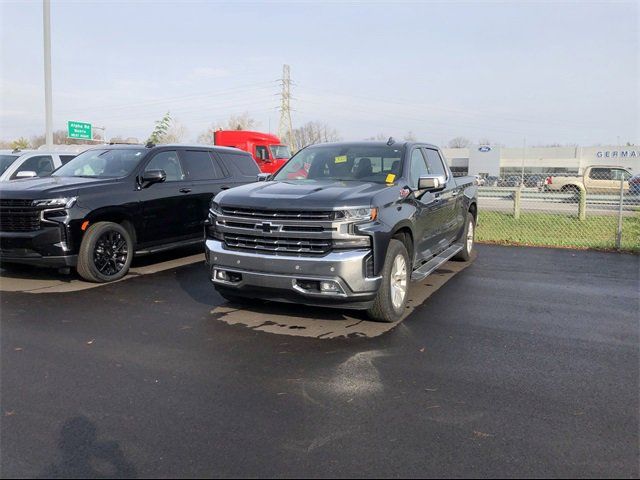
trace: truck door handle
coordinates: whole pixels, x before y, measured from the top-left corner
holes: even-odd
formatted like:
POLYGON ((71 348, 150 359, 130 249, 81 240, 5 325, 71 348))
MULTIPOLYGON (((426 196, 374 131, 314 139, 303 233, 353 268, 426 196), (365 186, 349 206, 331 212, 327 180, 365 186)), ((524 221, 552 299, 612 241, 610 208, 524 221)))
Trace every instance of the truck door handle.
POLYGON ((192 190, 188 188, 182 188, 178 191, 181 193, 191 193, 192 190))
POLYGON ((221 190, 226 190, 230 188, 230 186, 223 186, 222 185, 221 190))

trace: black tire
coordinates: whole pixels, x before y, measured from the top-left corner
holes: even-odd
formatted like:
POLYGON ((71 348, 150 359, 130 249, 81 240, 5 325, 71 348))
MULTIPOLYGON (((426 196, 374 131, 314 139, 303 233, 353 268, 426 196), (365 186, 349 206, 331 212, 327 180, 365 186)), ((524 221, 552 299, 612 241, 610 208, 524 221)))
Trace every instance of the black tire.
POLYGON ((464 246, 462 250, 453 257, 453 260, 462 261, 468 261, 471 257, 472 252, 475 244, 475 228, 476 224, 474 215, 470 212, 468 212, 467 217, 465 221, 465 227, 462 235, 460 239, 464 246), (471 245, 469 245, 468 239, 469 233, 471 227, 471 245))
POLYGON ((97 283, 105 283, 120 279, 126 275, 133 259, 134 247, 130 233, 121 225, 113 222, 99 222, 90 226, 85 233, 79 251, 77 269, 80 276, 85 280, 97 283))
POLYGON ((408 293, 411 276, 411 262, 406 248, 403 242, 396 239, 392 239, 387 250, 384 266, 382 272, 382 283, 375 298, 373 306, 366 311, 371 320, 390 323, 400 320, 405 311, 407 302, 409 297, 408 293), (406 291, 402 303, 398 306, 394 306, 392 299, 391 275, 394 262, 398 256, 402 256, 406 266, 406 291))

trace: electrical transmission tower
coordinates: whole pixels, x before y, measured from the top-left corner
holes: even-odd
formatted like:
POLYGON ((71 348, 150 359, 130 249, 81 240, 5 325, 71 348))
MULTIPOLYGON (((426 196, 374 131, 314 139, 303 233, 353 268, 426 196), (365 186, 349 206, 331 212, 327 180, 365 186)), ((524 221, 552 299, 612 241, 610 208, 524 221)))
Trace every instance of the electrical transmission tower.
POLYGON ((285 141, 287 140, 294 152, 296 149, 295 140, 293 135, 293 131, 290 110, 291 88, 290 69, 289 65, 283 65, 283 75, 280 82, 282 88, 281 93, 280 120, 279 122, 278 135, 280 139, 285 141))

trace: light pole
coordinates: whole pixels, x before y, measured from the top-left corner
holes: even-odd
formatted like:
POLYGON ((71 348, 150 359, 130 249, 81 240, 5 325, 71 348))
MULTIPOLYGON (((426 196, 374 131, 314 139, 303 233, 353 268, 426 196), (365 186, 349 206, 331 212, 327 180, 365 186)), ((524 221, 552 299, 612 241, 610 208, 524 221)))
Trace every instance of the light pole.
POLYGON ((521 175, 521 184, 519 185, 523 186, 524 184, 524 173, 525 167, 526 147, 526 136, 523 140, 523 151, 522 156, 521 175))
POLYGON ((47 148, 51 149, 53 144, 52 115, 52 95, 51 72, 51 40, 50 17, 50 0, 43 0, 43 22, 44 44, 44 65, 45 87, 45 141, 47 148))

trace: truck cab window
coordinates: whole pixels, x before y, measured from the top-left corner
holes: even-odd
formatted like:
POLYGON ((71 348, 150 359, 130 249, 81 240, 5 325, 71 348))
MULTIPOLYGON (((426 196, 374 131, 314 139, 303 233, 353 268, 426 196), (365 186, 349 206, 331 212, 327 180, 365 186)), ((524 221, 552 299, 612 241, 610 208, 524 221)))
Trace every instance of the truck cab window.
POLYGON ((439 154, 436 150, 429 149, 425 149, 427 163, 429 174, 434 175, 441 175, 446 177, 447 175, 443 160, 442 159, 439 154))
POLYGON ((612 170, 607 168, 592 168, 589 174, 589 178, 597 180, 611 180, 612 178, 612 170))
POLYGON ((12 179, 17 178, 17 173, 25 171, 31 171, 35 172, 39 176, 45 176, 51 173, 54 169, 52 157, 48 155, 38 155, 40 156, 35 156, 28 159, 13 173, 12 179))
POLYGON ((153 170, 163 170, 166 174, 166 182, 175 181, 183 181, 185 176, 184 174, 176 151, 164 151, 166 152, 161 152, 155 155, 147 165, 145 169, 145 172, 153 170))
POLYGON ((410 180, 411 188, 416 189, 418 186, 419 177, 427 175, 430 173, 427 168, 424 157, 420 149, 416 148, 412 153, 411 157, 410 180))
POLYGON ((267 147, 265 146, 256 146, 256 158, 258 158, 262 160, 269 160, 269 152, 267 147))

